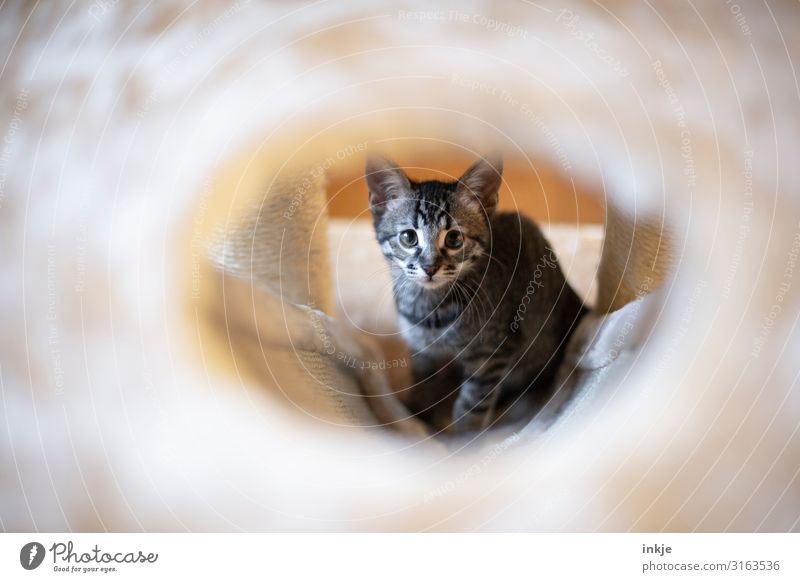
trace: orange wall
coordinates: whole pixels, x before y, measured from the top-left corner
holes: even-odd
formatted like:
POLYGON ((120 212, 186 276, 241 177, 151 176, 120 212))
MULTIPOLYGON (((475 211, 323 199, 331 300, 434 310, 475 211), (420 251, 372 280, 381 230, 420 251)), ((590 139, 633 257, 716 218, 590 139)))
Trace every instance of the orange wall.
MULTIPOLYGON (((500 195, 500 208, 508 210, 516 208, 539 222, 552 222, 590 224, 602 224, 604 220, 603 197, 602 193, 571 182, 569 176, 543 165, 532 166, 526 161, 506 158, 504 166, 504 183, 500 195)), ((346 168, 333 167, 328 172, 329 209, 331 216, 369 218, 366 186, 361 172, 353 171, 361 166, 350 165, 346 168)), ((460 175, 475 159, 466 156, 450 155, 443 160, 417 159, 407 156, 394 158, 413 179, 433 179, 451 180, 460 175)))

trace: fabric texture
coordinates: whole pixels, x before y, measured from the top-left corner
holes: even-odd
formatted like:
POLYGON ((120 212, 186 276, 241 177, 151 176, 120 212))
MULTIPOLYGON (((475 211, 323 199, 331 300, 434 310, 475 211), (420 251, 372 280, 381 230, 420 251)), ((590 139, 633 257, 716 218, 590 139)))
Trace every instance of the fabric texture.
MULTIPOLYGON (((255 319, 248 319, 247 313, 258 311, 264 294, 270 294, 285 302, 310 308, 332 315, 332 290, 328 246, 326 200, 323 177, 306 170, 275 181, 255 201, 239 211, 239 216, 217 231, 209 245, 209 256, 221 273, 238 279, 251 288, 251 301, 231 301, 225 303, 224 319, 243 321, 255 327, 255 319)), ((283 370, 285 382, 276 382, 273 394, 302 412, 338 425, 351 426, 375 426, 377 422, 359 388, 355 372, 340 364, 344 359, 360 358, 359 354, 346 354, 328 337, 320 319, 309 317, 306 323, 322 340, 321 350, 310 351, 291 343, 263 348, 259 333, 241 333, 231 341, 232 349, 238 349, 265 386, 272 384, 270 376, 275 368, 283 370)), ((270 322, 266 325, 289 326, 291 339, 292 324, 279 314, 261 306, 270 322)))

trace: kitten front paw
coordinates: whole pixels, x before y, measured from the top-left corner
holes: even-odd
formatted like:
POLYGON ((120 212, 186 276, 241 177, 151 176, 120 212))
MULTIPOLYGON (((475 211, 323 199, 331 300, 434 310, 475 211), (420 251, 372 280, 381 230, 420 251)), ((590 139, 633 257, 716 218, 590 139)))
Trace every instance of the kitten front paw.
POLYGON ((463 434, 482 431, 485 427, 489 412, 484 409, 478 409, 471 403, 467 400, 459 397, 453 405, 452 426, 453 432, 457 434, 463 434))

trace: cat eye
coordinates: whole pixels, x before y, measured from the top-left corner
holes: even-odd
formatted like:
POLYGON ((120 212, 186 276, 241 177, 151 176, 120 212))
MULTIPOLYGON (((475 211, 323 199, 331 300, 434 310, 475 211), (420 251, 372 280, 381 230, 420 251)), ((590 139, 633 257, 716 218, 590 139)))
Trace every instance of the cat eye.
POLYGON ((445 239, 445 246, 451 249, 456 249, 460 248, 463 244, 463 236, 461 232, 457 230, 451 230, 446 234, 445 239))
POLYGON ((402 231, 399 235, 399 239, 402 245, 406 247, 412 247, 416 245, 418 241, 417 235, 416 231, 412 229, 402 231))

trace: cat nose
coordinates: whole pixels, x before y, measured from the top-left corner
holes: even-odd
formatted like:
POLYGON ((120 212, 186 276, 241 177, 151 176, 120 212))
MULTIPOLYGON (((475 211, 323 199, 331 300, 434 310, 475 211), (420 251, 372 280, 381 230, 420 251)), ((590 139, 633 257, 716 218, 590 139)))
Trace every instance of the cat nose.
POLYGON ((434 265, 421 265, 422 270, 431 278, 435 274, 438 269, 438 266, 434 265))

